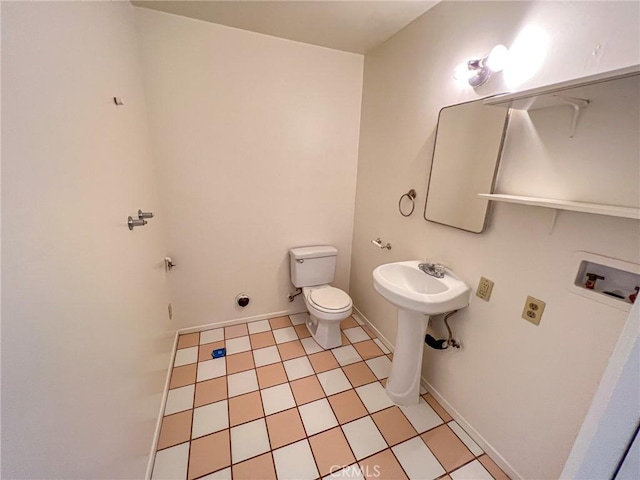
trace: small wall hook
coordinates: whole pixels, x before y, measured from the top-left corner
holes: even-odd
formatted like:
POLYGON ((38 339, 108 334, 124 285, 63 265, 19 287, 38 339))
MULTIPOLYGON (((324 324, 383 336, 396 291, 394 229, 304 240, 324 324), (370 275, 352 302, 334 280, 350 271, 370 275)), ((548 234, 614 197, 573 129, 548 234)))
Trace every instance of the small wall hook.
POLYGON ((123 106, 124 104, 122 98, 118 97, 113 97, 114 104, 117 106, 123 106))

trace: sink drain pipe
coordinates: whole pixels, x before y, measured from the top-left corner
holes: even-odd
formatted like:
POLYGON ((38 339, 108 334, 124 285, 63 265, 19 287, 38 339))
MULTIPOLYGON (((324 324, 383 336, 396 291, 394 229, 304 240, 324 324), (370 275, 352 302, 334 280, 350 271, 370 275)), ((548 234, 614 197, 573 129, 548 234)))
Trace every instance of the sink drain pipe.
POLYGON ((439 350, 443 350, 449 347, 460 348, 460 343, 453 339, 453 334, 448 322, 449 317, 453 316, 458 310, 455 310, 448 313, 444 316, 444 322, 446 327, 448 331, 448 339, 436 339, 429 334, 425 334, 425 343, 432 348, 439 350))

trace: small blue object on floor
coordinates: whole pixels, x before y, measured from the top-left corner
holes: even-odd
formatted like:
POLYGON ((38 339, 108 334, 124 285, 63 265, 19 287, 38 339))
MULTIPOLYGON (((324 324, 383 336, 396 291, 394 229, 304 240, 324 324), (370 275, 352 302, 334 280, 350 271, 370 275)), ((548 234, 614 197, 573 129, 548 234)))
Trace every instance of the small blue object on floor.
POLYGON ((212 354, 211 354, 213 358, 217 358, 224 357, 226 354, 226 348, 219 348, 221 349, 216 349, 212 351, 212 354))

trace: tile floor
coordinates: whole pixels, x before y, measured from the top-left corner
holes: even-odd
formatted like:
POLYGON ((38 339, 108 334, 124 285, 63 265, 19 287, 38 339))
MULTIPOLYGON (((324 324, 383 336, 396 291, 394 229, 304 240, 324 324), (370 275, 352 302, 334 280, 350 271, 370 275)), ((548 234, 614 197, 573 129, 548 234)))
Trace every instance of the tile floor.
POLYGON ((343 346, 329 351, 323 350, 311 337, 305 324, 308 314, 298 314, 183 335, 179 339, 151 479, 282 479, 298 480, 322 478, 377 479, 495 479, 500 480, 508 478, 447 413, 430 394, 423 391, 419 406, 397 407, 385 395, 384 386, 391 364, 391 353, 366 325, 360 325, 352 316, 342 322, 343 346), (212 359, 212 350, 223 347, 227 350, 227 357, 212 359))

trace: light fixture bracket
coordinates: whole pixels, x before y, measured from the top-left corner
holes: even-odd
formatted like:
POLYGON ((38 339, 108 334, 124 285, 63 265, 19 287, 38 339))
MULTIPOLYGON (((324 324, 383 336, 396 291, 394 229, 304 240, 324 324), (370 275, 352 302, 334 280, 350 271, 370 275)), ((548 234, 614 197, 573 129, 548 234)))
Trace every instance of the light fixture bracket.
POLYGON ((490 68, 487 66, 487 62, 488 56, 478 60, 469 60, 468 65, 469 70, 473 71, 476 73, 469 77, 468 81, 469 85, 475 88, 484 85, 488 80, 491 76, 492 72, 490 68))

